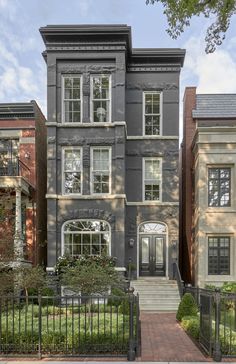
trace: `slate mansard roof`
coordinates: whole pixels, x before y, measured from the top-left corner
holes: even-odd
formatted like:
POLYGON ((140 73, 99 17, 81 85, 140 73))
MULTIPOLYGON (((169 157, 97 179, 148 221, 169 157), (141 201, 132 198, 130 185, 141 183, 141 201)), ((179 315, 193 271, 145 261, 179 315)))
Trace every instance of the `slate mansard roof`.
POLYGON ((196 109, 192 111, 192 117, 198 119, 203 118, 220 118, 218 119, 227 118, 236 118, 236 94, 196 94, 196 109))

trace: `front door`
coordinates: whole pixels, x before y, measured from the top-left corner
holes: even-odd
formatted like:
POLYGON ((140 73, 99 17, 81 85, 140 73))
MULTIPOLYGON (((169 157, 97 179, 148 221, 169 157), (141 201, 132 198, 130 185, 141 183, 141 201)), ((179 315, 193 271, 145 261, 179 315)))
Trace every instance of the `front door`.
POLYGON ((140 255, 140 272, 139 272, 141 276, 165 276, 165 258, 166 254, 165 249, 165 236, 150 234, 152 235, 140 235, 140 252, 139 257, 140 255))

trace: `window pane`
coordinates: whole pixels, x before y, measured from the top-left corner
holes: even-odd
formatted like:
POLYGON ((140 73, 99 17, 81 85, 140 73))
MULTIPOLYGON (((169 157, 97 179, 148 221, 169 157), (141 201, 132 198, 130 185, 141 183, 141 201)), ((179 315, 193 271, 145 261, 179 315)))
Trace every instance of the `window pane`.
POLYGON ((65 173, 65 193, 80 193, 81 191, 81 177, 80 173, 65 173))
POLYGON ((95 255, 100 255, 100 245, 101 247, 100 240, 100 235, 92 235, 92 254, 95 255))
POLYGON ((109 101, 94 101, 93 104, 93 110, 94 122, 107 122, 109 119, 109 101))
POLYGON ((109 174, 110 170, 110 154, 108 149, 96 149, 94 150, 93 151, 93 192, 96 193, 109 193, 109 186, 110 178, 109 174))
POLYGON ((80 97, 81 99, 80 90, 80 78, 78 77, 68 77, 64 78, 64 121, 67 122, 81 122, 81 104, 80 97))
POLYGON ((146 93, 145 96, 145 135, 159 135, 160 133, 160 94, 156 93, 146 93))
POLYGON ((209 206, 223 207, 224 206, 230 206, 231 201, 230 200, 230 168, 210 168, 208 171, 208 202, 209 206))
POLYGON ((218 275, 225 275, 230 274, 230 241, 228 237, 216 237, 212 238, 212 237, 208 239, 208 273, 209 275, 213 274, 218 275))

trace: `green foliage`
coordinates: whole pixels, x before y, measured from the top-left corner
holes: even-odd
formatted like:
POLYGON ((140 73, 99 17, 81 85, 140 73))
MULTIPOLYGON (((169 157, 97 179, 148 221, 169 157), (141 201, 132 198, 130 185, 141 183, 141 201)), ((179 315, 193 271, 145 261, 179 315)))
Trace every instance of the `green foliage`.
POLYGON ((17 286, 20 288, 25 290, 26 295, 28 295, 28 290, 30 289, 34 289, 38 291, 42 290, 46 283, 46 274, 43 268, 40 266, 33 267, 29 266, 21 266, 15 270, 15 274, 17 277, 17 286))
POLYGON ((100 266, 95 262, 91 262, 89 265, 85 264, 78 265, 74 267, 69 267, 64 269, 62 276, 62 284, 65 285, 73 291, 82 293, 82 295, 89 296, 93 294, 103 294, 107 291, 110 286, 118 285, 120 282, 120 275, 115 271, 114 267, 106 267, 104 270, 104 267, 100 266))
POLYGON ((178 321, 181 321, 184 316, 197 316, 198 310, 197 304, 196 303, 193 297, 190 293, 185 293, 179 305, 177 312, 176 317, 178 321))
POLYGON ((216 286, 212 284, 206 284, 204 288, 208 290, 210 290, 214 291, 216 288, 216 286))
POLYGON ((218 288, 222 291, 220 292, 227 293, 236 293, 236 282, 224 282, 222 286, 220 287, 218 287, 212 284, 207 284, 205 285, 205 289, 208 289, 213 291, 217 288, 218 288))
POLYGON ((190 1, 182 0, 146 0, 146 4, 152 4, 160 2, 164 8, 164 14, 166 15, 169 28, 168 27, 167 32, 174 40, 183 33, 186 27, 190 26, 190 21, 193 16, 198 16, 203 15, 205 18, 214 17, 215 20, 211 23, 207 30, 205 41, 206 41, 206 53, 210 53, 214 52, 217 46, 221 45, 225 37, 225 34, 229 27, 231 18, 236 12, 236 0, 188 0, 190 1))
POLYGON ((183 316, 181 321, 181 325, 188 334, 192 337, 196 339, 200 338, 199 337, 200 329, 200 321, 199 317, 194 315, 195 316, 183 316))
POLYGON ((236 293, 236 282, 224 282, 224 283, 221 288, 221 291, 227 293, 236 293))
MULTIPOLYGON (((129 317, 121 315, 117 312, 117 308, 111 306, 96 304, 91 305, 92 316, 81 312, 89 307, 87 305, 64 307, 42 307, 42 314, 41 318, 42 328, 41 334, 42 342, 42 352, 47 353, 53 352, 56 353, 75 353, 78 349, 80 354, 93 353, 97 352, 113 354, 115 352, 125 353, 128 347, 129 327, 129 317), (73 315, 74 312, 81 307, 80 315, 73 315), (92 331, 88 323, 92 317, 92 331), (107 312, 107 314, 98 315, 98 313, 107 312)), ((25 305, 11 311, 9 306, 6 312, 2 311, 1 342, 1 353, 7 352, 9 354, 13 349, 15 353, 24 353, 31 352, 37 349, 39 337, 38 319, 39 305, 25 305)))
POLYGON ((121 289, 117 287, 113 287, 111 291, 111 295, 108 299, 108 305, 115 306, 117 307, 120 306, 123 300, 122 298, 125 296, 125 292, 121 289))
POLYGON ((123 301, 119 307, 119 313, 123 315, 129 315, 130 309, 130 307, 128 298, 127 296, 126 300, 123 300, 123 301))
POLYGON ((85 257, 83 256, 78 259, 69 260, 68 266, 64 263, 68 262, 68 259, 64 257, 60 259, 57 265, 57 271, 59 272, 62 284, 65 285, 73 291, 80 293, 82 293, 82 295, 89 296, 93 294, 103 294, 111 287, 120 285, 122 282, 122 278, 119 273, 115 269, 115 261, 111 257, 101 256, 89 256, 85 257))
POLYGON ((55 267, 55 270, 58 275, 60 275, 64 272, 65 268, 66 270, 70 267, 73 268, 79 266, 89 266, 93 263, 105 269, 110 269, 111 267, 115 267, 116 262, 116 258, 114 257, 107 256, 103 255, 99 256, 94 256, 89 255, 85 256, 81 256, 77 258, 69 256, 65 256, 59 257, 57 263, 55 267))

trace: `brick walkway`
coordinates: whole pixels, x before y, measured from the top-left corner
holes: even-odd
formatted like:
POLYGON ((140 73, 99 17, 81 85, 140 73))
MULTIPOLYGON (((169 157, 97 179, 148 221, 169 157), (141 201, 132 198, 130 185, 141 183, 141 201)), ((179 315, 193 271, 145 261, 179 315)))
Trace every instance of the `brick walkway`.
POLYGON ((198 362, 202 362, 211 361, 211 359, 205 356, 192 341, 176 321, 174 313, 147 313, 141 312, 141 329, 142 349, 141 358, 137 359, 140 361, 157 361, 168 362, 172 361, 181 362, 189 361, 198 362))

